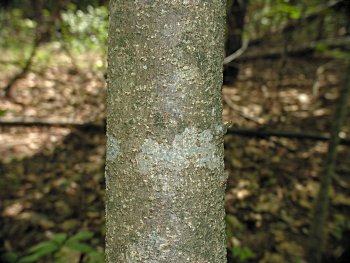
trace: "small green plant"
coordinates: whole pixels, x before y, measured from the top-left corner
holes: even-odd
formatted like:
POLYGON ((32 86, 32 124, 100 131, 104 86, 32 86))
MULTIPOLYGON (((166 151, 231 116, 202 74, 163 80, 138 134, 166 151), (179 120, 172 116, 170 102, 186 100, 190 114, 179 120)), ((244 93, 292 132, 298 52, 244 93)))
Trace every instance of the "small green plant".
POLYGON ((233 247, 232 250, 232 255, 240 262, 246 262, 248 260, 256 257, 255 253, 249 248, 247 247, 233 247))
POLYGON ((5 109, 1 109, 0 107, 0 117, 5 116, 7 112, 7 110, 5 109))
POLYGON ((251 259, 256 257, 255 253, 249 248, 245 246, 241 246, 239 241, 238 243, 233 240, 236 240, 233 233, 238 233, 244 231, 244 227, 236 217, 232 215, 226 215, 225 221, 226 219, 227 232, 226 232, 228 240, 230 240, 229 249, 230 247, 233 257, 239 262, 247 262, 247 260, 251 259))
POLYGON ((61 263, 72 262, 100 263, 104 263, 104 256, 103 252, 95 251, 97 250, 85 242, 89 240, 93 237, 93 233, 89 231, 82 231, 70 237, 64 233, 59 233, 52 236, 50 240, 41 242, 35 245, 28 250, 29 255, 23 257, 16 261, 18 263, 47 262, 61 263))
POLYGON ((334 238, 339 241, 343 239, 344 237, 344 233, 350 230, 350 222, 348 219, 341 215, 337 214, 336 216, 335 214, 335 223, 332 227, 331 229, 331 233, 334 238))

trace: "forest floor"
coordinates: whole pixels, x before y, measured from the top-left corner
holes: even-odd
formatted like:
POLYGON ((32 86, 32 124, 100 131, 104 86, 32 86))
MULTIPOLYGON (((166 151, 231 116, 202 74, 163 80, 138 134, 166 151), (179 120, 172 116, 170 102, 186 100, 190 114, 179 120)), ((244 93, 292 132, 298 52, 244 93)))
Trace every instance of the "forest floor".
MULTIPOLYGON (((99 251, 104 251, 104 177, 105 137, 103 129, 51 126, 13 126, 0 124, 0 254, 10 250, 21 254, 31 246, 55 234, 62 232, 73 234, 83 229, 91 230, 96 235, 88 242, 99 251)), ((226 194, 226 203, 229 255, 229 262, 290 263, 302 262, 310 222, 310 213, 313 198, 318 190, 318 177, 322 171, 327 144, 323 142, 273 137, 261 139, 231 135, 225 135, 225 160, 226 170, 229 175, 226 194)), ((339 61, 311 58, 288 58, 285 64, 278 60, 258 60, 242 63, 240 73, 234 85, 223 89, 224 121, 232 120, 233 127, 258 128, 263 127, 275 130, 324 133, 329 132, 339 88, 342 83, 345 67, 339 61)), ((22 79, 18 80, 12 89, 12 99, 0 98, 0 110, 5 110, 4 118, 31 116, 52 121, 85 122, 101 122, 104 118, 106 90, 102 71, 96 71, 93 66, 102 62, 92 54, 85 54, 76 58, 76 66, 72 65, 70 58, 61 52, 53 49, 48 64, 34 63, 32 70, 22 79)), ((350 247, 350 241, 346 239, 350 232, 350 162, 350 146, 340 146, 335 178, 331 194, 331 209, 327 228, 329 235, 326 256, 329 263, 350 247)), ((15 65, 0 64, 0 87, 4 87, 17 70, 15 65)), ((342 136, 350 135, 350 125, 343 129, 342 136)))

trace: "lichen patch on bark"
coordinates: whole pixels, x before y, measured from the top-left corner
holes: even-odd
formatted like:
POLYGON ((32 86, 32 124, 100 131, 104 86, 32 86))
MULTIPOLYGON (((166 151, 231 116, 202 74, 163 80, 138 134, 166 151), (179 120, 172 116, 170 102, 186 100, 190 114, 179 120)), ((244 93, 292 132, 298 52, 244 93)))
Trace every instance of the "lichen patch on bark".
POLYGON ((145 140, 141 147, 141 152, 137 154, 136 158, 140 173, 145 174, 152 173, 156 171, 165 170, 177 172, 180 172, 184 169, 188 168, 190 164, 194 164, 199 168, 207 168, 211 170, 218 169, 222 161, 221 156, 218 152, 218 148, 213 141, 213 133, 209 130, 200 131, 198 128, 185 128, 184 132, 175 136, 172 144, 160 143, 152 139, 145 139, 145 140))
POLYGON ((112 135, 107 135, 107 145, 106 160, 108 161, 112 161, 116 160, 116 159, 120 153, 120 148, 119 143, 116 137, 112 135))

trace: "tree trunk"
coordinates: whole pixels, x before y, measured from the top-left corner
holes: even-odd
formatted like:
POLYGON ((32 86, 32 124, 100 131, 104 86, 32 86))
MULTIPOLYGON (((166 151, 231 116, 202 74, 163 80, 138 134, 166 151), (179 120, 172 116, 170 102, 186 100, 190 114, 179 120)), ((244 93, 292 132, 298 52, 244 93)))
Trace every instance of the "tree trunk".
MULTIPOLYGON (((236 51, 242 47, 242 38, 244 27, 244 22, 247 9, 250 0, 227 0, 227 15, 226 19, 227 33, 225 47, 225 51, 226 57, 232 54, 236 51)), ((233 64, 225 65, 224 72, 224 85, 232 85, 237 77, 239 70, 238 65, 233 64)))
POLYGON ((111 0, 110 5, 108 71, 106 182, 106 215, 107 219, 106 240, 106 258, 108 263, 116 262, 169 263, 187 262, 194 263, 222 263, 226 261, 224 212, 223 201, 226 178, 224 174, 223 151, 223 136, 221 96, 224 32, 225 0, 203 1, 199 0, 145 1, 111 0))
POLYGON ((339 93, 339 97, 336 111, 334 115, 334 118, 330 141, 329 140, 328 150, 324 166, 324 170, 320 178, 320 188, 314 204, 312 223, 310 230, 309 241, 306 253, 307 259, 309 263, 320 263, 322 260, 322 254, 326 238, 325 231, 329 206, 329 193, 332 183, 332 179, 334 172, 335 165, 337 154, 337 147, 340 141, 339 134, 346 116, 347 106, 350 95, 350 63, 346 72, 343 88, 339 93))

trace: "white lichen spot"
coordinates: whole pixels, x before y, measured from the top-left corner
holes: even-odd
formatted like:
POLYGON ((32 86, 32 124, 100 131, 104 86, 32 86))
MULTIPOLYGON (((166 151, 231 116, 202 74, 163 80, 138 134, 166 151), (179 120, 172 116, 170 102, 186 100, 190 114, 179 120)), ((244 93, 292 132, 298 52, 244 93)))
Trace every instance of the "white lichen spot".
POLYGON ((224 125, 222 124, 217 124, 219 125, 215 125, 215 130, 218 135, 223 135, 224 131, 224 125))
MULTIPOLYGON (((179 234, 177 230, 177 224, 176 227, 171 229, 172 231, 156 229, 142 234, 141 238, 132 243, 126 251, 125 255, 132 263, 141 261, 147 263, 156 263, 165 262, 164 260, 169 258, 170 255, 177 252, 174 248, 174 242, 177 241, 179 234)), ((173 222, 178 224, 180 222, 173 222)))
POLYGON ((118 156, 120 152, 120 146, 118 140, 112 135, 107 135, 107 146, 106 159, 107 161, 111 161, 115 160, 118 156))
POLYGON ((219 169, 222 160, 217 146, 213 140, 212 132, 208 130, 201 131, 196 128, 186 128, 182 134, 176 135, 172 143, 173 144, 163 144, 151 139, 146 139, 141 147, 141 151, 136 157, 140 172, 144 174, 165 170, 168 170, 176 172, 180 172, 192 165, 199 168, 207 168, 211 170, 219 169))

